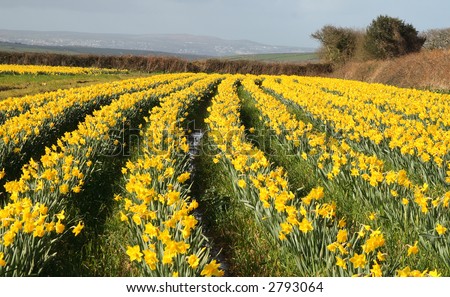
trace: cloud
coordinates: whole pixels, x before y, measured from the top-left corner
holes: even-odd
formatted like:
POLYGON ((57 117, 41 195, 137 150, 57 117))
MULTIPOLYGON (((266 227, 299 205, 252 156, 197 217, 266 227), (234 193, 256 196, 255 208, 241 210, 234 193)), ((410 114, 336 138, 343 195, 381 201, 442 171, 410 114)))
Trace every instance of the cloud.
POLYGON ((142 34, 151 33, 187 33, 201 35, 210 35, 230 39, 247 39, 271 44, 307 46, 317 45, 308 35, 327 24, 364 29, 379 13, 401 18, 423 30, 448 25, 448 11, 450 11, 450 0, 430 0, 426 1, 416 0, 374 0, 370 1, 352 0, 0 0, 2 7, 0 11, 0 28, 19 29, 85 31, 89 32, 142 34))
POLYGON ((13 8, 19 8, 43 10, 56 10, 70 12, 80 11, 85 12, 93 12, 97 11, 102 12, 102 11, 117 12, 123 11, 127 12, 132 10, 135 6, 145 2, 141 0, 129 0, 125 1, 121 0, 2 0, 2 9, 13 8))

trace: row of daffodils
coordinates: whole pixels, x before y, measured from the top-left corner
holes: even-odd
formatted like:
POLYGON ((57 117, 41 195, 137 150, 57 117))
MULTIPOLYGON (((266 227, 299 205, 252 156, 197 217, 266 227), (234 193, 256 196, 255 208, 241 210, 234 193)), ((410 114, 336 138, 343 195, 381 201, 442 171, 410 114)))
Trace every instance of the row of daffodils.
MULTIPOLYGON (((135 274, 141 276, 223 276, 224 271, 203 232, 198 209, 203 197, 189 197, 192 179, 186 118, 195 117, 200 105, 209 104, 207 119, 207 138, 215 144, 211 167, 227 174, 233 189, 230 195, 249 210, 276 248, 288 254, 303 276, 437 276, 450 270, 450 218, 448 214, 450 199, 450 120, 444 116, 450 111, 449 95, 334 79, 287 76, 218 75, 217 74, 167 74, 4 100, 0 102, 0 184, 5 186, 0 190, 0 275, 15 276, 38 275, 58 249, 61 239, 77 235, 85 229, 84 215, 76 206, 86 186, 95 183, 94 173, 105 168, 103 164, 105 155, 114 156, 124 150, 116 134, 125 135, 129 123, 145 119, 145 124, 140 126, 139 146, 121 170, 123 191, 114 196, 118 207, 116 215, 129 232, 121 247, 135 274), (304 197, 292 188, 287 176, 296 164, 308 169, 314 184, 304 197), (247 137, 255 133, 269 135, 278 154, 288 154, 294 165, 276 166, 269 150, 247 137), (244 105, 254 110, 258 126, 245 128, 241 110, 244 105)), ((0 72, 42 73, 30 66, 27 71, 4 64, 0 72)))
POLYGON ((187 86, 199 78, 188 75, 162 75, 151 79, 153 83, 160 82, 157 87, 138 92, 124 94, 86 118, 84 122, 79 123, 78 129, 66 133, 50 148, 46 148, 46 153, 38 160, 31 159, 22 169, 22 175, 18 180, 7 182, 4 187, 8 195, 8 201, 0 210, 0 217, 2 224, 0 228, 1 239, 0 244, 0 274, 13 276, 38 274, 55 251, 51 249, 57 240, 66 232, 70 230, 76 235, 83 229, 83 223, 77 219, 84 214, 76 214, 68 213, 67 208, 71 203, 76 204, 77 194, 81 192, 95 169, 99 158, 111 153, 111 146, 118 145, 111 137, 111 132, 123 130, 127 120, 140 115, 135 111, 145 108, 149 108, 157 100, 173 93, 187 86))
MULTIPOLYGON (((345 194, 340 203, 357 204, 360 208, 359 221, 353 222, 351 229, 356 233, 352 237, 346 228, 337 232, 337 241, 327 246, 329 251, 339 251, 340 255, 335 257, 336 265, 347 271, 351 272, 350 268, 361 268, 366 265, 365 272, 374 275, 404 275, 405 270, 417 275, 427 275, 428 269, 420 273, 416 270, 411 270, 407 264, 417 264, 418 253, 428 255, 432 254, 437 263, 448 258, 448 239, 445 235, 449 221, 444 214, 448 208, 450 194, 444 193, 433 200, 427 196, 428 185, 417 185, 409 179, 406 170, 387 170, 384 161, 378 158, 373 151, 360 149, 357 145, 351 147, 352 140, 334 137, 325 131, 324 125, 316 125, 313 116, 311 122, 306 123, 298 120, 296 116, 288 111, 287 105, 303 96, 292 88, 291 98, 284 93, 285 98, 276 98, 265 92, 255 84, 253 80, 244 81, 244 87, 256 101, 266 123, 289 153, 296 155, 299 162, 304 162, 309 164, 323 185, 333 193, 339 192, 345 194), (389 244, 383 230, 384 226, 388 226, 393 240, 400 241, 395 245, 389 244), (337 248, 348 240, 354 252, 354 256, 347 251, 337 248), (350 239, 362 242, 359 251, 350 239), (370 238, 365 242, 360 238, 370 233, 370 238), (364 260, 355 264, 355 255, 364 260), (383 251, 377 249, 385 246, 387 250, 383 251), (368 266, 372 258, 373 268, 368 266), (369 239, 375 241, 369 245, 369 239), (349 265, 348 260, 354 264, 349 265), (406 266, 402 269, 403 262, 406 266)), ((285 91, 279 80, 268 78, 261 83, 266 90, 285 91)), ((322 105, 323 92, 319 88, 315 93, 315 97, 308 97, 309 101, 318 102, 309 104, 315 107, 322 105)), ((308 109, 295 105, 294 109, 304 114, 308 109)), ((432 275, 438 273, 434 269, 432 275)), ((443 264, 445 268, 449 264, 443 264)))
POLYGON ((93 67, 89 68, 85 67, 56 66, 38 65, 26 65, 4 64, 0 64, 0 74, 15 74, 19 75, 28 74, 38 75, 36 74, 57 75, 65 75, 86 74, 90 74, 94 75, 99 74, 113 74, 123 72, 128 72, 125 70, 98 68, 93 67))
POLYGON ((53 137, 55 133, 63 129, 75 120, 80 118, 117 98, 121 95, 147 89, 156 86, 163 82, 155 79, 151 78, 146 78, 122 81, 86 87, 35 95, 23 98, 12 98, 2 101, 1 112, 5 120, 0 127, 0 168, 4 167, 4 163, 13 155, 20 157, 23 153, 23 149, 32 147, 41 144, 43 140, 53 137))
MULTIPOLYGON (((272 237, 277 239, 277 243, 281 249, 285 249, 292 254, 292 258, 306 275, 318 275, 323 272, 325 267, 319 267, 322 260, 318 255, 322 255, 327 252, 325 240, 336 236, 337 229, 325 229, 321 227, 335 222, 335 205, 328 203, 319 203, 324 195, 323 188, 319 187, 313 189, 308 196, 302 198, 296 197, 290 189, 285 170, 281 167, 273 168, 265 154, 251 143, 246 140, 245 129, 240 120, 240 111, 241 102, 237 92, 237 83, 245 78, 231 75, 219 85, 217 96, 213 98, 209 116, 206 120, 209 126, 209 134, 218 148, 218 152, 213 161, 224 167, 232 182, 235 195, 241 202, 255 212, 256 219, 268 232, 272 237)), ((328 265, 330 275, 336 270, 332 265, 328 265)))
MULTIPOLYGON (((98 100, 103 97, 112 96, 117 96, 123 93, 147 87, 150 78, 143 78, 139 80, 131 79, 107 83, 84 87, 66 89, 62 89, 50 92, 41 93, 33 95, 27 95, 23 97, 11 97, 0 101, 0 124, 4 124, 8 120, 21 114, 28 112, 34 113, 45 104, 58 102, 67 106, 71 103, 73 104, 79 100, 97 99, 98 100)), ((48 108, 54 108, 51 104, 48 108)))
POLYGON ((200 99, 209 96, 221 76, 210 75, 187 88, 162 99, 160 106, 153 108, 150 114, 146 119, 148 125, 143 133, 143 144, 140 156, 137 160, 129 161, 123 169, 126 182, 126 192, 123 197, 118 198, 121 202, 120 216, 122 221, 127 224, 132 235, 133 241, 128 243, 126 252, 132 262, 136 263, 140 276, 222 276, 224 272, 219 268, 220 264, 210 256, 210 250, 194 212, 198 205, 197 201, 188 196, 189 181, 190 177, 188 158, 189 147, 183 126, 184 120, 190 110, 200 99))

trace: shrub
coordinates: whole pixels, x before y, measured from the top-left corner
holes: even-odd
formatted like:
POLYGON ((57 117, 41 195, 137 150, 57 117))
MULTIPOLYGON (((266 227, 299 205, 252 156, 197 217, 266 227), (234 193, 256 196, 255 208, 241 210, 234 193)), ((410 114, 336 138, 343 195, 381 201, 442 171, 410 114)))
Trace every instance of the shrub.
POLYGON ((367 29, 364 46, 367 53, 370 58, 380 59, 384 59, 401 56, 409 53, 421 51, 420 50, 425 41, 424 37, 419 36, 418 31, 410 24, 406 24, 400 19, 387 16, 379 16, 375 19, 374 19, 367 29))
POLYGON ((326 25, 319 30, 312 34, 311 33, 311 37, 318 40, 321 44, 321 48, 319 51, 320 56, 328 62, 339 64, 346 62, 354 56, 356 50, 358 37, 358 32, 352 29, 332 26, 330 25, 326 25))
POLYGON ((427 49, 433 50, 434 49, 443 49, 450 48, 450 28, 446 28, 442 29, 435 29, 429 30, 421 34, 426 40, 423 47, 427 49))

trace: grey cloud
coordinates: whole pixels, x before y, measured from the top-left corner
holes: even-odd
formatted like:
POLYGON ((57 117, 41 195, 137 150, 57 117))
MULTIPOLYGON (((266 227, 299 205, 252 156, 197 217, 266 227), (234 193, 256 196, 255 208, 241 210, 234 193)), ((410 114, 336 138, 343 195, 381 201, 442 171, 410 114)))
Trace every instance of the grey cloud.
POLYGON ((304 46, 316 46, 315 41, 310 38, 310 34, 326 24, 359 28, 365 28, 378 14, 386 14, 402 18, 423 30, 448 25, 448 11, 450 11, 450 0, 430 0, 426 1, 416 0, 373 0, 369 1, 353 0, 0 0, 0 29, 56 30, 138 34, 153 33, 187 33, 201 35, 210 35, 230 39, 247 39, 270 44, 304 46))

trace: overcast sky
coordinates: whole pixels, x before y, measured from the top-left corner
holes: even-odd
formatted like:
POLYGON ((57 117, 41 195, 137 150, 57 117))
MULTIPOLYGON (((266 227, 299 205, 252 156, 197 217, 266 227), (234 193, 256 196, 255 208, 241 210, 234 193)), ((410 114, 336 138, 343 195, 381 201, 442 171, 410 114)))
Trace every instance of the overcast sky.
POLYGON ((214 36, 226 39, 245 39, 273 45, 281 45, 315 47, 319 45, 310 38, 310 34, 327 24, 356 28, 364 28, 376 17, 381 14, 400 18, 413 25, 420 31, 435 28, 450 27, 450 0, 444 0, 262 0, 0 0, 0 29, 52 31, 67 31, 101 33, 151 34, 156 33, 183 33, 214 36))

